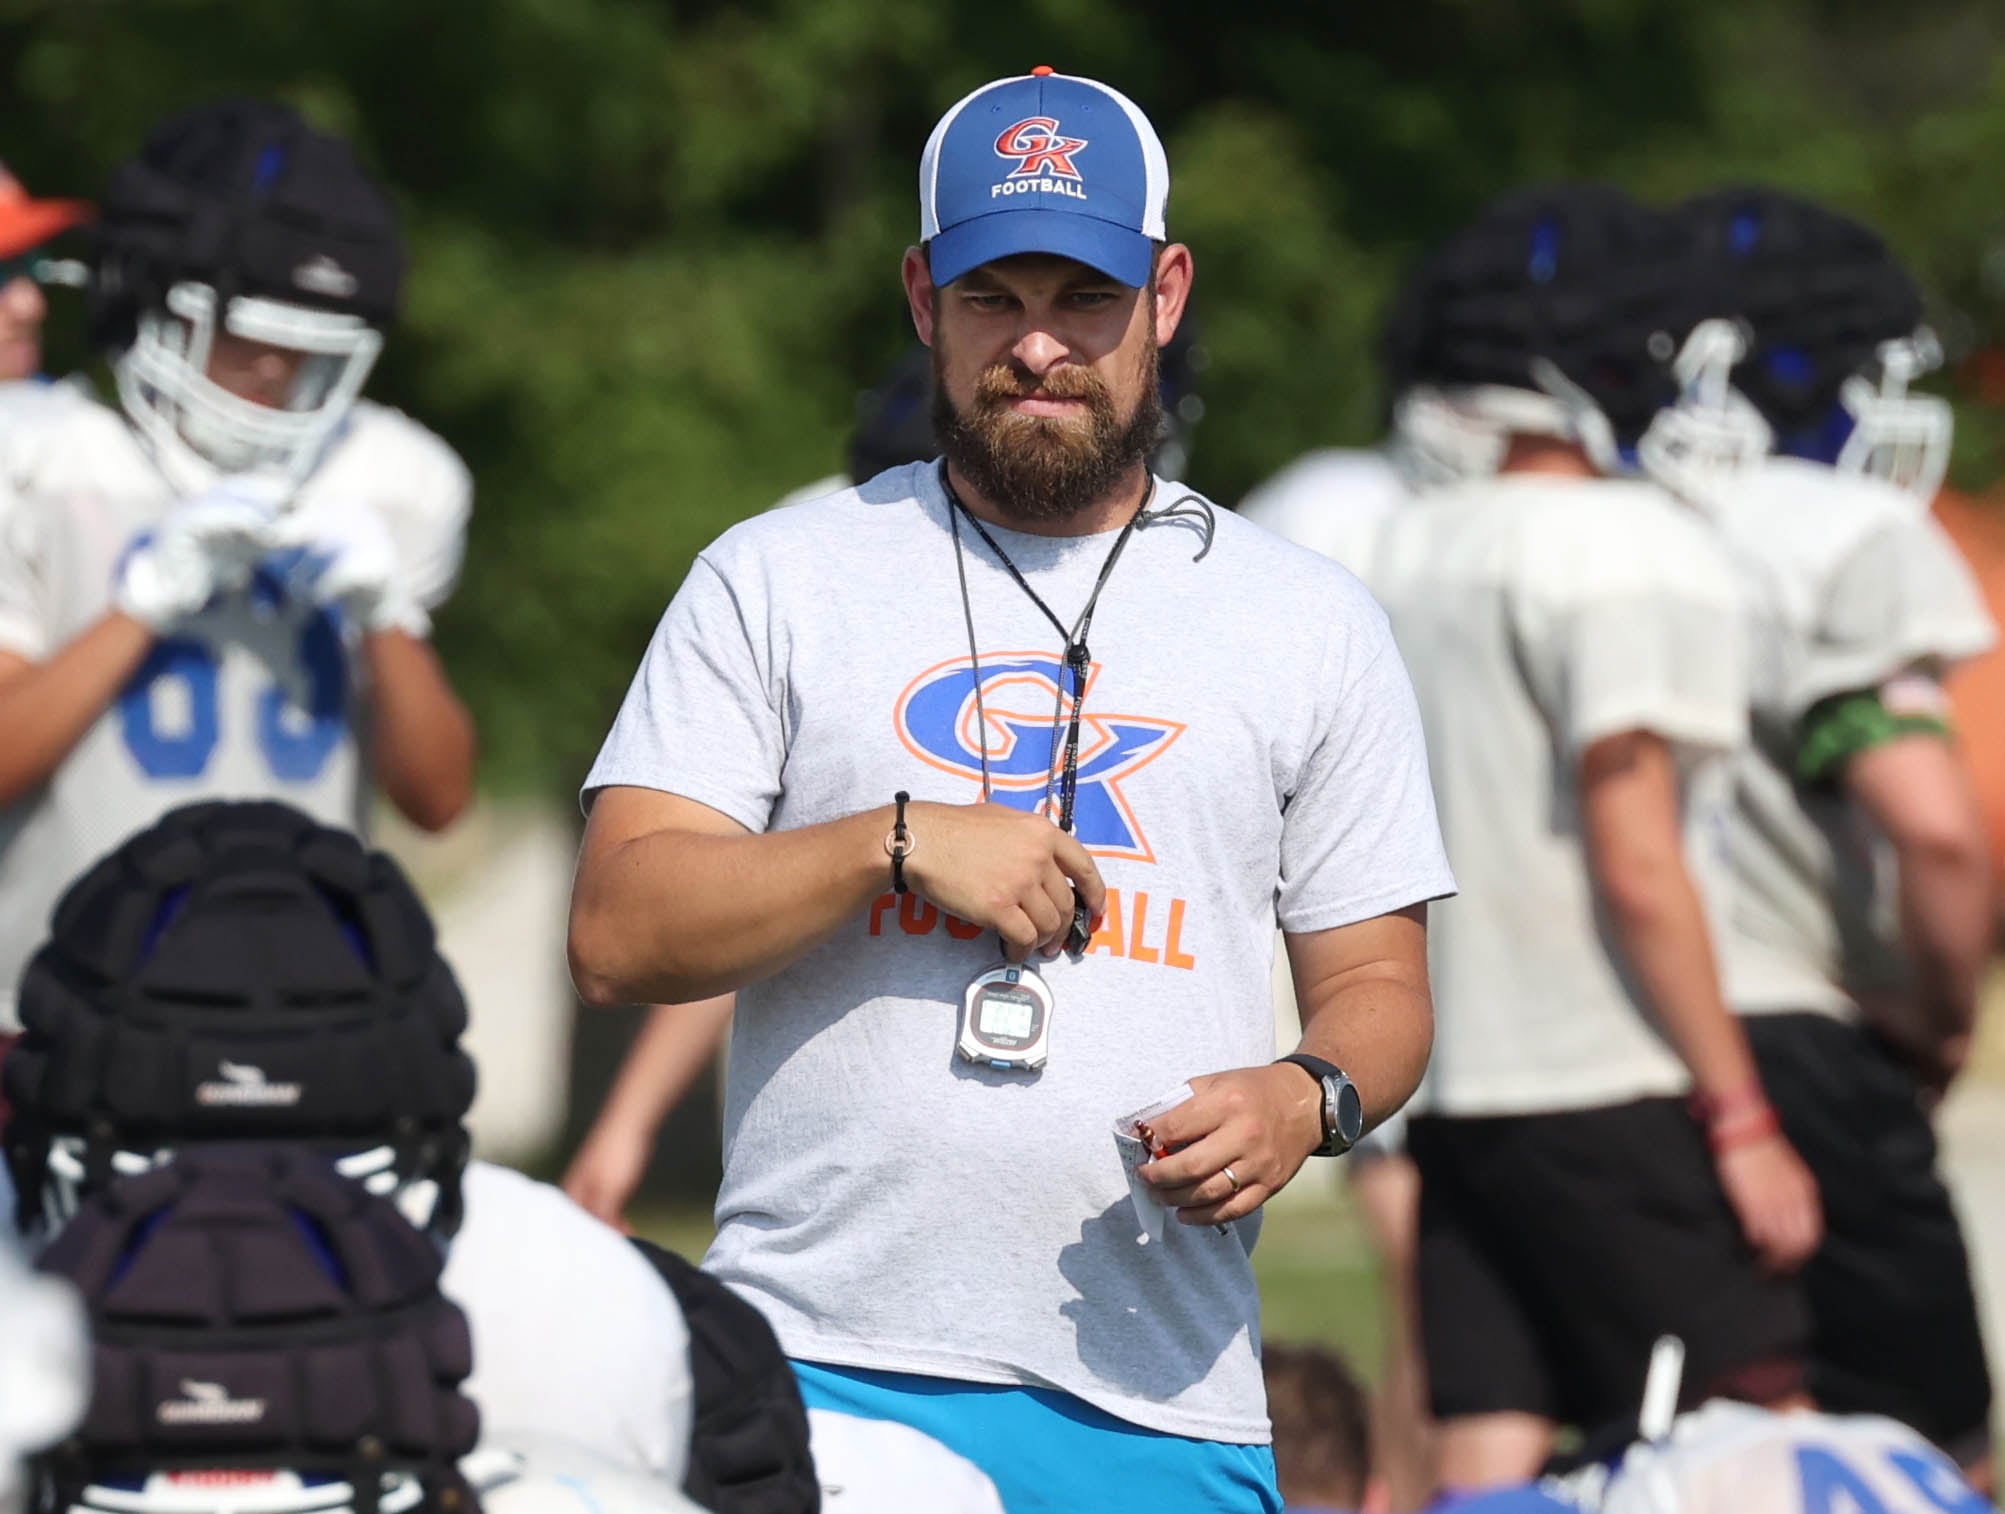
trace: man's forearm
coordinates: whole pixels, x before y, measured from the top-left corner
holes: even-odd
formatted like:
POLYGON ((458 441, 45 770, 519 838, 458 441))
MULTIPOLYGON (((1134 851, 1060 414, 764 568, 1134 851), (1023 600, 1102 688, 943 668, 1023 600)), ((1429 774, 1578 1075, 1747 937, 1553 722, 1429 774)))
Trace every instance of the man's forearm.
MULTIPOLYGON (((889 806, 823 824, 759 835, 706 833, 680 828, 653 831, 601 849, 589 831, 573 891, 569 952, 580 997, 590 1004, 685 1003, 734 991, 777 971, 835 933, 890 885, 890 864, 882 845, 893 819, 889 806)), ((606 806, 621 799, 615 789, 600 796, 593 818, 596 827, 606 806)))
POLYGON ((1589 747, 1581 759, 1582 826, 1585 859, 1597 903, 1612 925, 1622 957, 1701 1095, 1716 1101, 1737 1098, 1758 1087, 1758 1074, 1743 1027, 1725 1003, 1707 917, 1686 859, 1678 765, 1667 742, 1651 733, 1638 731, 1610 737, 1589 747))
POLYGON ((472 719, 451 688, 437 654, 429 643, 402 632, 372 632, 362 643, 369 674, 371 709, 371 754, 373 778, 407 819, 428 832, 443 829, 462 813, 472 798, 476 743, 472 719))
MULTIPOLYGON (((1408 961, 1391 961, 1320 974, 1292 938, 1288 942, 1302 1032, 1297 1049, 1341 1066, 1358 1088, 1368 1130, 1398 1111, 1414 1093, 1426 1069, 1433 1038, 1433 1010, 1423 954, 1408 961)), ((1424 933, 1418 937, 1424 954, 1424 933)))
POLYGON ((1971 846, 1959 848, 1902 847, 1897 853, 1904 944, 1915 972, 1916 998, 1929 1030, 1949 1040, 1968 1034, 1974 1024, 1980 983, 1990 947, 1990 884, 1988 862, 1974 837, 1971 846))
POLYGON ((1608 905, 1625 961, 1636 976, 1660 1024, 1702 1095, 1715 1100, 1736 1096, 1758 1085, 1758 1073, 1741 1023, 1724 1002, 1708 921, 1689 872, 1680 864, 1668 865, 1651 893, 1608 905))
POLYGON ((0 805, 12 804, 52 777, 141 666, 156 641, 153 633, 138 621, 120 612, 108 613, 45 662, 32 664, 1 658, 12 670, 0 675, 0 797, 0 805))
POLYGON ((1966 1036, 1974 1019, 1979 982, 1989 947, 1989 861, 1982 814, 1965 760, 1953 744, 1934 733, 1918 732, 1858 752, 1844 768, 1845 788, 1892 846, 1897 864, 1905 955, 1913 972, 1912 991, 1898 1011, 1901 1024, 1881 1026, 1915 1053, 1928 1060, 1966 1036))

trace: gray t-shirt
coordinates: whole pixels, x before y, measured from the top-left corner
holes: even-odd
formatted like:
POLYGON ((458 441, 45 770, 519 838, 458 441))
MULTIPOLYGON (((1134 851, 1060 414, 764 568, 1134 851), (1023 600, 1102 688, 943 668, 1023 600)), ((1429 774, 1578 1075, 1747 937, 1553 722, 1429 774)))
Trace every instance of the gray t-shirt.
MULTIPOLYGON (((1066 1391, 1134 1423, 1190 1437, 1256 1444, 1269 1438, 1257 1355, 1258 1301, 1248 1257, 1259 1227, 1172 1227, 1163 1241, 1142 1246, 1110 1124, 1196 1075, 1267 1062, 1275 1055, 1268 990, 1275 925, 1307 933, 1367 919, 1450 891, 1411 691, 1381 614, 1348 573, 1220 510, 1204 557, 1201 511, 1179 485, 1157 483, 1159 505, 1189 498, 1177 517, 1135 532, 1103 595, 1091 630, 1076 825, 1110 887, 1106 922, 1083 959, 1044 967, 1056 1000, 1049 1063, 1037 1076, 978 1069, 954 1058, 957 1012, 968 981, 1000 960, 995 939, 913 895, 885 894, 819 949, 740 994, 730 1066, 718 1239, 705 1264, 761 1307, 794 1358, 1066 1391)), ((963 609, 937 464, 913 464, 821 500, 771 512, 736 527, 700 556, 662 621, 585 791, 626 784, 686 795, 759 832, 809 826, 887 804, 896 790, 947 804, 979 798, 978 735, 963 609)), ((965 524, 962 533, 997 798, 1033 808, 1051 757, 1059 636, 965 524)), ((995 537, 1055 612, 1069 621, 1083 606, 1113 538, 1050 538, 998 530, 995 537)))
POLYGON ((1375 547, 1372 579, 1413 673, 1431 753, 1440 815, 1463 894, 1439 913, 1428 942, 1437 1019, 1433 1066, 1415 1106, 1453 1117, 1524 1114, 1598 1107, 1684 1092, 1690 1084, 1598 903, 1582 841, 1580 759, 1597 741, 1636 730, 1661 736, 1679 757, 1686 855, 1702 894, 1717 909, 1725 888, 1725 859, 1717 838, 1729 797, 1727 755, 1745 736, 1746 686, 1737 586, 1725 556, 1699 520, 1655 489, 1638 483, 1517 474, 1430 491, 1388 516, 1375 547))
POLYGON ((1992 645, 1995 633, 1971 573, 1938 525, 1902 493, 1882 482, 1791 459, 1775 458, 1722 494, 1711 509, 1741 573, 1748 601, 1753 657, 1753 743, 1735 758, 1735 802, 1728 834, 1736 887, 1721 957, 1729 1001, 1743 1014, 1814 1011, 1849 1020, 1857 1015, 1854 992, 1897 989, 1904 974, 1884 845, 1859 807, 1835 784, 1806 789, 1795 773, 1804 717, 1819 701, 1876 687, 1911 669, 1938 675, 1992 645))

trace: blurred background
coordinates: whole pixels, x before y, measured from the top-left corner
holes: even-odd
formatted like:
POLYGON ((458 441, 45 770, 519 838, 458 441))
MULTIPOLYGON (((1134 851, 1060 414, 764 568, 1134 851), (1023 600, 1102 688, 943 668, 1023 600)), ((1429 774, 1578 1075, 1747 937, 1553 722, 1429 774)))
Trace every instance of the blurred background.
MULTIPOLYGON (((1170 150, 1172 235, 1194 246, 1203 367, 1188 481, 1226 504, 1310 446, 1374 440, 1381 416, 1372 353, 1380 311, 1405 260, 1504 188, 1548 178, 1602 178, 1663 202, 1723 182, 1758 179, 1808 192, 1881 227, 1927 286, 1950 360, 1935 384, 1960 410, 1953 482, 1983 497, 2005 467, 2005 4, 1972 0, 1408 0, 1397 6, 1272 7, 1036 0, 1005 7, 957 0, 308 0, 254 7, 214 0, 0 0, 0 155, 38 195, 91 197, 153 122, 181 106, 235 92, 281 98, 352 141, 399 198, 415 260, 408 303, 371 388, 449 439, 478 479, 469 561, 438 642, 482 729, 484 803, 473 821, 440 842, 401 842, 435 898, 476 1011, 483 1144, 555 1167, 590 1114, 634 1022, 601 1016, 575 1030, 560 946, 578 785, 657 618, 695 552, 726 526, 839 467, 858 398, 910 341, 895 269, 916 228, 915 163, 935 117, 974 85, 1042 63, 1111 81, 1149 110, 1170 150)), ((1378 1324, 1350 1221, 1332 1200, 1281 1218, 1262 1253, 1277 1330, 1337 1335, 1373 1358, 1378 1324)), ((698 1098, 672 1124, 655 1176, 664 1222, 698 1231, 716 1172, 715 1104, 698 1098)), ((87 367, 76 310, 57 301, 49 370, 87 367)), ((1987 1104, 1955 1146, 2005 1145, 1987 1104)))

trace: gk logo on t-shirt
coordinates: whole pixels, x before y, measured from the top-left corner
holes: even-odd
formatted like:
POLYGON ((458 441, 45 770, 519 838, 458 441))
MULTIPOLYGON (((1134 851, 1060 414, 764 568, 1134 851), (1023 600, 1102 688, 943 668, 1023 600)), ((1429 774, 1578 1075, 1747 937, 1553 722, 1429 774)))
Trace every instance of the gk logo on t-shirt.
MULTIPOLYGON (((1054 806, 1066 726, 1073 708, 1072 675, 1057 656, 1039 651, 984 654, 980 660, 981 709, 986 718, 987 763, 994 800, 1028 812, 1040 808, 1050 784, 1054 806), (1061 708, 1060 679, 1067 685, 1061 708)), ((1074 833, 1090 853, 1153 863, 1157 859, 1121 788, 1122 782, 1164 753, 1184 730, 1184 724, 1157 718, 1096 712, 1092 696, 1102 668, 1093 662, 1086 675, 1074 815, 1074 833)), ((982 776, 982 734, 972 659, 962 657, 926 670, 909 684, 898 700, 893 720, 903 745, 929 765, 979 783, 982 776)))

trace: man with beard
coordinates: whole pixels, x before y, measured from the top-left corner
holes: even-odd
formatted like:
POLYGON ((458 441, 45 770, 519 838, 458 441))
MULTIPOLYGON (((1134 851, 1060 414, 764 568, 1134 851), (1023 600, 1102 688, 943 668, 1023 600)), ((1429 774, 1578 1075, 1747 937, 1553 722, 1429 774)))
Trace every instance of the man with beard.
POLYGON ((705 1264, 765 1312, 796 1365, 808 1406, 904 1422, 978 1464, 1015 1514, 1096 1508, 1279 1510, 1259 1366, 1252 1250, 1262 1205, 1314 1154, 1336 1155, 1408 1097, 1432 1037, 1424 960, 1425 902, 1450 892, 1411 689, 1381 614, 1350 575, 1150 473, 1157 348, 1175 333, 1193 280, 1191 251, 1165 240, 1166 163, 1154 131, 1134 104, 1106 86, 1042 69, 972 93, 936 126, 921 163, 922 239, 902 264, 911 317, 932 354, 942 463, 907 464, 829 497, 745 521, 701 554, 666 614, 584 791, 590 816, 572 899, 573 975, 589 1003, 680 1002, 737 990, 718 1239, 705 1264), (1275 922, 1285 931, 1305 1027, 1299 1053, 1275 1063, 1268 987, 1275 922))

